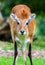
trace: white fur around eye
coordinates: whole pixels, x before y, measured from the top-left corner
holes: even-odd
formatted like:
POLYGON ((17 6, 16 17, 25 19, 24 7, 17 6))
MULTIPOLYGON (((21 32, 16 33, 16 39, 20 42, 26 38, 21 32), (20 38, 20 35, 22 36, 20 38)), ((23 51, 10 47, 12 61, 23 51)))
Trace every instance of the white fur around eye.
POLYGON ((11 13, 10 17, 13 21, 18 23, 21 24, 20 20, 19 19, 15 14, 11 13))
POLYGON ((27 20, 26 19, 25 25, 29 25, 27 24, 32 21, 34 18, 35 20, 36 14, 32 13, 34 14, 31 14, 27 20))

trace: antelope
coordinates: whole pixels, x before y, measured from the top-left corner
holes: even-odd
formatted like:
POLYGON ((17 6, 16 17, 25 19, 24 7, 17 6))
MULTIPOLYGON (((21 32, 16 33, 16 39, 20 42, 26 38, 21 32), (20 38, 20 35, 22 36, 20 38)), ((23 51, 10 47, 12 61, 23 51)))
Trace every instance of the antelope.
POLYGON ((24 65, 26 65, 26 56, 28 56, 31 64, 32 65, 32 59, 31 52, 31 48, 33 40, 33 38, 36 26, 36 19, 35 21, 36 14, 35 13, 31 13, 31 10, 28 6, 24 5, 20 5, 22 4, 18 5, 17 5, 13 7, 9 18, 9 23, 11 32, 12 38, 14 45, 14 60, 13 65, 17 65, 17 60, 20 55, 19 52, 19 50, 21 51, 23 59, 24 59, 24 65), (26 53, 27 47, 28 45, 28 51, 26 53), (20 45, 21 45, 21 49, 20 50, 20 45))

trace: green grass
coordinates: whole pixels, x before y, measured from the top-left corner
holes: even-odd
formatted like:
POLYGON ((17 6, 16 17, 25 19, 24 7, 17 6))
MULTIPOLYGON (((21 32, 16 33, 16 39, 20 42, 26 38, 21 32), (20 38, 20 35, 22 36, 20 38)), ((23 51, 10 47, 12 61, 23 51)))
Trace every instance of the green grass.
MULTIPOLYGON (((45 41, 39 40, 35 40, 37 41, 33 42, 32 46, 32 50, 40 49, 41 50, 45 50, 45 41)), ((7 42, 5 43, 7 44, 5 44, 1 47, 5 50, 14 50, 14 46, 13 43, 7 42)))
MULTIPOLYGON (((1 57, 0 60, 0 65, 13 65, 13 58, 5 57, 1 57)), ((33 65, 45 65, 45 59, 41 58, 37 58, 33 59, 33 65)), ((18 58, 17 65, 24 65, 24 60, 22 58, 18 58)), ((29 59, 27 57, 27 65, 30 65, 29 59)))
POLYGON ((37 41, 33 42, 32 46, 32 50, 40 49, 41 50, 45 50, 45 41, 41 40, 35 40, 37 41))
MULTIPOLYGON (((45 36, 43 37, 39 36, 37 40, 32 43, 32 50, 40 49, 41 50, 45 50, 45 36)), ((1 46, 3 50, 14 50, 14 44, 10 42, 0 42, 0 46, 1 46)))
POLYGON ((12 65, 13 63, 13 58, 5 57, 1 57, 0 60, 0 65, 12 65))
MULTIPOLYGON (((45 50, 45 41, 41 39, 37 39, 39 40, 34 41, 32 45, 32 50, 40 49, 41 50, 45 50)), ((0 65, 13 65, 13 58, 11 57, 0 57, 0 65)), ((9 42, 1 42, 0 40, 0 47, 1 45, 2 49, 7 50, 11 49, 9 50, 14 50, 14 46, 13 43, 9 42)), ((34 58, 33 61, 33 65, 45 65, 45 59, 43 58, 34 58)), ((17 65, 24 65, 24 60, 22 58, 18 58, 17 65)), ((27 65, 30 65, 29 59, 27 57, 27 65)))
POLYGON ((14 50, 14 46, 13 43, 9 42, 4 42, 0 41, 0 48, 1 46, 3 50, 14 50))
POLYGON ((6 45, 3 46, 3 49, 6 50, 14 50, 14 48, 13 43, 7 42, 6 45))

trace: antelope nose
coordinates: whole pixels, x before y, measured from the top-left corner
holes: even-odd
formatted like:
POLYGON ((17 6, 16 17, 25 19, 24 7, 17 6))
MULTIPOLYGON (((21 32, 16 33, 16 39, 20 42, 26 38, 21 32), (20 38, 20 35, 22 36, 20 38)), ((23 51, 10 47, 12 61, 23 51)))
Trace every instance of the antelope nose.
POLYGON ((20 31, 22 35, 24 34, 24 30, 22 30, 20 31))

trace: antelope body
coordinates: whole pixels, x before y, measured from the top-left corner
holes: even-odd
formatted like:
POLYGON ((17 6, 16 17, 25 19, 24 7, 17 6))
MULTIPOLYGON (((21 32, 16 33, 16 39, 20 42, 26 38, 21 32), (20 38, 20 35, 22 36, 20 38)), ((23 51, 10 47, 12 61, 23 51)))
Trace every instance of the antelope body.
POLYGON ((35 16, 36 16, 33 12, 32 14, 30 8, 25 5, 18 5, 13 7, 10 15, 10 19, 9 23, 11 31, 12 39, 13 39, 14 47, 15 51, 14 49, 15 53, 14 51, 14 64, 12 65, 16 65, 16 62, 19 55, 18 53, 19 47, 18 49, 18 44, 20 44, 22 49, 21 48, 22 55, 24 58, 24 64, 26 65, 26 55, 27 53, 26 52, 27 48, 26 50, 27 45, 29 45, 28 54, 29 60, 30 58, 31 65, 32 65, 31 51, 31 47, 33 40, 34 32, 36 27, 36 23, 35 16))

